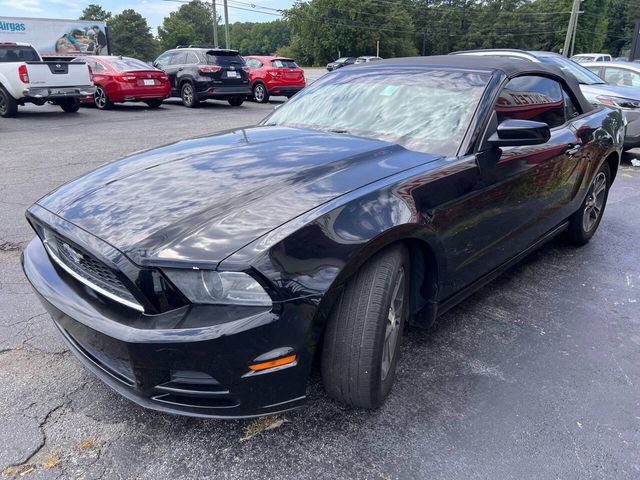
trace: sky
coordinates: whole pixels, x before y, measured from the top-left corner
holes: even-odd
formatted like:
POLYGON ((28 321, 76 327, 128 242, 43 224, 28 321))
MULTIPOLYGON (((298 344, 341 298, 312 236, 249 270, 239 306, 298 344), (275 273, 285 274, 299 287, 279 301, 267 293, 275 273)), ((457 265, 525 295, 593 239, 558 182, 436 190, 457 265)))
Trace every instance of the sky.
MULTIPOLYGON (((88 4, 93 3, 99 4, 106 10, 116 14, 126 9, 134 9, 146 18, 155 35, 157 26, 162 24, 163 18, 180 6, 180 2, 161 0, 91 0, 87 1, 71 0, 0 0, 0 16, 9 17, 25 17, 48 18, 75 19, 79 17, 82 11, 88 4)), ((229 22, 250 21, 254 22, 269 21, 279 18, 276 11, 270 9, 282 9, 287 8, 293 4, 293 0, 260 0, 257 4, 250 0, 229 0, 229 22), (262 11, 274 14, 259 13, 260 7, 263 7, 262 11)), ((222 0, 215 0, 218 5, 218 15, 223 16, 222 0)))

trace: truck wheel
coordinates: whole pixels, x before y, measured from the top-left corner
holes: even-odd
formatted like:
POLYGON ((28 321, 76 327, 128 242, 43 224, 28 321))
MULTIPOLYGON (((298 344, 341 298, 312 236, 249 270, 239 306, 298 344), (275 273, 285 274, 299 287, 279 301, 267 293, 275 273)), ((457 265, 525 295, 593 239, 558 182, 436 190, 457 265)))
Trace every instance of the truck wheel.
POLYGON ((69 113, 74 113, 78 111, 80 107, 80 100, 77 98, 71 98, 67 99, 63 99, 59 105, 64 112, 69 113))
POLYGON ((370 259, 354 276, 348 283, 330 315, 323 341, 321 368, 323 383, 328 394, 335 399, 351 406, 369 409, 377 408, 383 403, 391 389, 399 356, 404 324, 408 314, 410 269, 408 252, 404 245, 396 245, 382 251, 370 259))
POLYGON ((110 100, 104 88, 100 86, 96 86, 96 89, 94 95, 94 103, 97 108, 101 110, 106 110, 111 108, 113 104, 110 100))
POLYGON ((244 98, 242 97, 233 97, 229 99, 228 98, 228 103, 232 106, 237 107, 242 105, 244 101, 244 98))
POLYGON ((186 81, 181 88, 181 98, 184 105, 189 108, 194 108, 199 106, 199 102, 197 98, 196 93, 192 84, 186 81))
POLYGON ((6 118, 11 117, 15 117, 17 113, 18 109, 18 105, 16 101, 4 88, 5 87, 0 86, 0 116, 6 118))
POLYGON ((256 102, 261 103, 267 103, 269 100, 269 95, 267 90, 265 86, 261 83, 256 83, 253 88, 253 96, 256 102))

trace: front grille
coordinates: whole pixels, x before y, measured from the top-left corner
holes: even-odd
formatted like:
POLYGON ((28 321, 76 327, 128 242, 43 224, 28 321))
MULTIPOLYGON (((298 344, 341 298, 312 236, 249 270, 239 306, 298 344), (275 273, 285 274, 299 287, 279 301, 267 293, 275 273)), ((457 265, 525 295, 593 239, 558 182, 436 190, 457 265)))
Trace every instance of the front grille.
POLYGON ((89 253, 72 245, 62 238, 47 231, 46 245, 57 263, 79 280, 100 293, 135 309, 142 311, 142 307, 113 270, 89 253))

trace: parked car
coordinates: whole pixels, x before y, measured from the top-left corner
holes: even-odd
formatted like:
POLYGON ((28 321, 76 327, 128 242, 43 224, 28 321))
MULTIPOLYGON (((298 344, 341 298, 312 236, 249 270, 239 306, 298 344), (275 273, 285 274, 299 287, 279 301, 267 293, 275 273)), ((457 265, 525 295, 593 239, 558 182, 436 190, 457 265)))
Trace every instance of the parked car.
POLYGON ((582 63, 583 66, 597 75, 611 85, 640 88, 640 64, 629 62, 613 62, 604 64, 595 62, 591 63, 582 63))
POLYGON ((80 97, 93 94, 94 89, 86 63, 72 64, 68 62, 44 62, 38 53, 30 44, 13 42, 0 42, 0 117, 14 117, 18 111, 18 106, 30 103, 37 105, 43 105, 48 102, 60 106, 64 112, 73 113, 78 111, 80 104, 80 97))
POLYGON ((382 58, 377 56, 361 56, 356 59, 355 64, 359 64, 366 63, 374 61, 382 60, 382 58))
POLYGON ((342 57, 340 58, 327 64, 326 69, 329 71, 333 71, 339 68, 341 68, 345 66, 354 64, 356 60, 356 57, 342 57))
POLYGON ((514 50, 510 49, 489 49, 469 51, 454 52, 453 55, 496 56, 525 59, 532 62, 553 65, 559 68, 576 79, 584 96, 594 105, 601 104, 609 107, 613 106, 622 109, 628 122, 624 145, 625 149, 640 147, 640 93, 638 89, 625 86, 610 85, 591 71, 561 55, 550 52, 514 50))
POLYGON ((76 58, 73 62, 85 62, 91 70, 93 82, 96 88, 94 94, 82 99, 82 103, 94 104, 98 109, 110 109, 114 103, 127 102, 145 102, 150 108, 157 108, 162 104, 163 100, 169 97, 171 89, 167 75, 162 71, 134 58, 118 56, 89 56, 76 58))
POLYGON ((303 70, 292 59, 276 56, 248 56, 244 58, 249 69, 249 76, 253 98, 260 103, 267 103, 272 95, 281 95, 289 98, 306 86, 306 83, 303 70))
POLYGON ((168 75, 171 87, 171 95, 181 98, 184 105, 190 108, 198 107, 200 102, 207 99, 226 100, 232 106, 240 106, 251 92, 248 70, 244 60, 236 50, 202 47, 180 47, 165 52, 156 59, 153 65, 162 70, 168 75))
POLYGON ((150 409, 204 417, 242 417, 271 414, 302 405, 312 364, 317 359, 328 395, 353 407, 374 408, 382 404, 392 388, 405 324, 425 325, 562 231, 573 244, 584 245, 594 236, 605 209, 608 191, 618 172, 625 122, 620 110, 589 104, 574 79, 552 65, 496 57, 442 56, 384 60, 324 76, 269 115, 259 126, 188 140, 138 153, 100 168, 55 190, 30 207, 26 215, 37 235, 23 251, 23 269, 72 352, 89 369, 119 393, 150 409))
POLYGON ((578 63, 593 62, 609 62, 613 60, 610 54, 586 53, 584 54, 579 54, 571 56, 571 60, 578 63))

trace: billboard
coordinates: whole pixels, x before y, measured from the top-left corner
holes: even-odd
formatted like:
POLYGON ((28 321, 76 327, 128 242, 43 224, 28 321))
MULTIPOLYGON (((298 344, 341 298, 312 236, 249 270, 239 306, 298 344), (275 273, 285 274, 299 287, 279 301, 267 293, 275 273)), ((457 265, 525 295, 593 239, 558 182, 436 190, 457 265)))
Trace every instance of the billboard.
POLYGON ((0 17, 0 42, 23 42, 31 44, 43 57, 76 56, 80 54, 107 55, 109 50, 107 36, 106 22, 78 20, 46 19, 15 17, 0 17))

